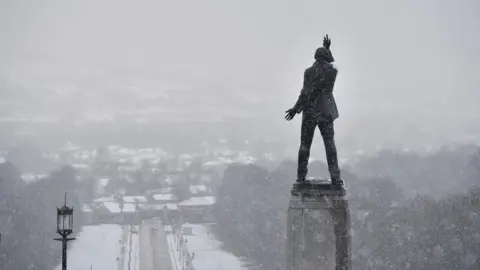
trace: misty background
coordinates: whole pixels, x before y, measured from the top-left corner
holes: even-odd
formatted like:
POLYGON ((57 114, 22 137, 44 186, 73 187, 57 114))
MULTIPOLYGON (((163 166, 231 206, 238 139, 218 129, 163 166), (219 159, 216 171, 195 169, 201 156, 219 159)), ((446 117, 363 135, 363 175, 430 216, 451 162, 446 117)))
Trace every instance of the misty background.
MULTIPOLYGON (((0 31, 2 39, 0 46, 1 117, 3 142, 20 138, 11 132, 33 133, 40 143, 51 143, 51 137, 64 139, 82 133, 84 137, 99 131, 98 123, 110 141, 133 125, 137 129, 166 122, 184 122, 174 127, 182 132, 203 136, 207 132, 198 125, 216 122, 214 134, 224 133, 230 128, 222 128, 222 124, 239 124, 242 130, 242 136, 259 136, 282 141, 286 146, 297 147, 299 140, 299 119, 292 124, 283 122, 284 111, 293 105, 301 88, 303 72, 313 61, 313 54, 327 32, 332 39, 332 50, 340 71, 334 92, 341 116, 335 124, 340 152, 378 146, 397 147, 444 144, 470 139, 478 133, 479 68, 478 53, 480 42, 477 31, 480 25, 479 4, 475 1, 363 1, 331 2, 323 1, 213 1, 202 1, 36 1, 0 1, 0 31)), ((102 143, 102 136, 92 136, 90 142, 102 143)))

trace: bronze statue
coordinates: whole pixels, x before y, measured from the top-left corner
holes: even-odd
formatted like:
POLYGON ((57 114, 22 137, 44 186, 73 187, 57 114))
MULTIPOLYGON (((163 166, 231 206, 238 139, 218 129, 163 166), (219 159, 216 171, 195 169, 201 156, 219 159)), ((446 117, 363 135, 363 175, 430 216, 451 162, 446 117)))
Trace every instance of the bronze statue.
POLYGON ((337 69, 331 64, 334 60, 333 56, 330 50, 331 41, 327 34, 323 41, 323 46, 317 49, 314 56, 315 60, 312 66, 306 69, 304 73, 304 78, 303 87, 296 103, 294 107, 286 111, 285 119, 289 121, 293 119, 295 115, 302 112, 301 143, 298 158, 297 182, 304 182, 307 176, 309 155, 315 129, 318 126, 324 141, 328 166, 331 178, 332 184, 335 188, 343 188, 343 181, 340 176, 340 172, 338 164, 337 152, 334 139, 334 122, 339 116, 333 93, 333 89, 337 74, 337 69))

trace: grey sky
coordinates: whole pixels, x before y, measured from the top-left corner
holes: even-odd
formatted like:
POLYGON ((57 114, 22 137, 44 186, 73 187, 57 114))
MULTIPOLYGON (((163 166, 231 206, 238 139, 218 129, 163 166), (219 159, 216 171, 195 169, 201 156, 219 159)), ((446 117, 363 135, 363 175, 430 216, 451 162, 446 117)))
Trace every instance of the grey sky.
POLYGON ((31 100, 32 107, 40 113, 66 110, 73 114, 77 111, 128 110, 140 106, 134 96, 164 94, 177 97, 179 110, 204 107, 229 109, 249 115, 278 114, 276 122, 283 121, 283 111, 293 105, 300 89, 303 70, 312 63, 314 50, 319 46, 325 33, 331 35, 333 52, 340 70, 335 92, 341 115, 339 126, 345 132, 353 132, 368 116, 377 115, 373 123, 419 122, 439 125, 459 119, 465 122, 473 115, 478 115, 479 85, 480 5, 477 1, 413 1, 288 1, 284 0, 244 1, 152 1, 89 0, 79 1, 11 1, 1 0, 0 5, 0 77, 7 86, 0 90, 1 96, 14 86, 24 88, 24 94, 16 94, 16 101, 31 100))

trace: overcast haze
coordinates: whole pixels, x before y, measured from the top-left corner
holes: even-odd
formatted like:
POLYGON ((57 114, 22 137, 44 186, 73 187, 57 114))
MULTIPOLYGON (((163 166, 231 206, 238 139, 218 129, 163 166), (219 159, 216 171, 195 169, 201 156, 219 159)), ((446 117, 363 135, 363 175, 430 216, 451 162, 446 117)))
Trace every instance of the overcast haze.
POLYGON ((327 32, 332 39, 332 49, 340 72, 334 89, 340 112, 337 134, 369 134, 386 128, 407 129, 413 126, 455 130, 466 135, 478 121, 479 79, 480 19, 480 4, 475 1, 319 1, 121 1, 114 0, 64 1, 2 1, 0 5, 0 75, 1 115, 4 120, 24 113, 58 120, 107 121, 127 115, 141 121, 158 120, 217 120, 224 116, 251 117, 271 120, 271 126, 298 138, 299 119, 290 124, 283 122, 284 111, 293 105, 301 88, 303 71, 313 62, 313 54, 327 32))

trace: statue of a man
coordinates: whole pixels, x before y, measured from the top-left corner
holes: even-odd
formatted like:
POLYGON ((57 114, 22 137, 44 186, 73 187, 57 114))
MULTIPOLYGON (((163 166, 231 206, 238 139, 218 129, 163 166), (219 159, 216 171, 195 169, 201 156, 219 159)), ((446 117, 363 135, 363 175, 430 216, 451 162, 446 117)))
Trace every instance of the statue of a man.
POLYGON ((333 89, 337 74, 337 69, 331 64, 334 60, 333 56, 330 50, 331 41, 327 34, 323 41, 323 46, 317 49, 314 56, 315 60, 312 66, 306 69, 304 73, 304 78, 303 87, 296 103, 293 108, 286 111, 285 119, 288 121, 292 120, 296 114, 303 112, 301 132, 301 142, 298 159, 297 182, 301 182, 305 181, 307 175, 310 150, 316 126, 318 126, 324 141, 328 166, 331 178, 332 184, 335 188, 343 188, 343 181, 340 176, 340 172, 338 164, 337 152, 334 140, 334 122, 339 116, 333 93, 333 89))

